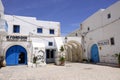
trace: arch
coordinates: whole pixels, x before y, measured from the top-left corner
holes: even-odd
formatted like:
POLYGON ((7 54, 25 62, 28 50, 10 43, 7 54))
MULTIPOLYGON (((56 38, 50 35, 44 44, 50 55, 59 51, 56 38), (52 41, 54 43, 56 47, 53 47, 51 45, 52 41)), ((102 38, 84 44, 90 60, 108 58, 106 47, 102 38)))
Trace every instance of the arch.
POLYGON ((9 65, 14 65, 23 64, 27 64, 27 52, 25 48, 23 46, 19 45, 13 45, 9 47, 6 51, 5 60, 6 58, 6 64, 9 65))
POLYGON ((91 61, 94 63, 98 63, 99 61, 99 53, 97 44, 93 44, 91 47, 91 61))
POLYGON ((81 63, 83 55, 82 48, 81 44, 79 42, 72 40, 70 41, 64 45, 68 48, 66 48, 67 53, 66 57, 69 58, 67 60, 76 62, 80 61, 81 63), (69 53, 68 54, 68 52, 69 52, 69 53))

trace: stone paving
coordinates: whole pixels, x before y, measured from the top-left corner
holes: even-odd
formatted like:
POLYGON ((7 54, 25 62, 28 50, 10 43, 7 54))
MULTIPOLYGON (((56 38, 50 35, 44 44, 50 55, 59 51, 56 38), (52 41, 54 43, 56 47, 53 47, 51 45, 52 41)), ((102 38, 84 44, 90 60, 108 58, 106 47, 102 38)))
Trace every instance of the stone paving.
POLYGON ((36 67, 38 68, 34 67, 35 68, 24 66, 26 65, 14 66, 8 66, 0 69, 0 80, 120 80, 120 68, 105 66, 95 65, 91 64, 77 63, 68 63, 64 66, 47 65, 43 67, 36 67))

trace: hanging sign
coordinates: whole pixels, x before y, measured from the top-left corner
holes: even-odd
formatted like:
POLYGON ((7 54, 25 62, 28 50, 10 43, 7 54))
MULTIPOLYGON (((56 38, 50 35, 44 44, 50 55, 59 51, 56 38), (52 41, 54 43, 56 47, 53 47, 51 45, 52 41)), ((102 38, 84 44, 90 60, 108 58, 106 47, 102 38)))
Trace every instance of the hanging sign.
POLYGON ((9 41, 27 41, 27 36, 20 36, 8 35, 7 37, 6 35, 6 40, 9 41))

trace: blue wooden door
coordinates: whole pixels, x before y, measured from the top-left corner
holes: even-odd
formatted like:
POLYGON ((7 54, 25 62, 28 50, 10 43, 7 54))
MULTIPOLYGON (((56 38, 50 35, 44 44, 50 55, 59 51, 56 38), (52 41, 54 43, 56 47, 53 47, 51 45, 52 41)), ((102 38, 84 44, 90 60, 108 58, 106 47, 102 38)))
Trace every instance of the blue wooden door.
POLYGON ((99 61, 99 55, 98 48, 96 44, 94 44, 91 48, 91 59, 93 63, 98 63, 99 61))
POLYGON ((22 64, 27 64, 27 53, 25 49, 26 48, 22 48, 24 47, 17 45, 15 45, 11 47, 7 50, 6 55, 6 64, 9 65, 18 65, 19 63, 19 57, 20 53, 24 53, 25 57, 24 60, 25 58, 25 62, 22 64))

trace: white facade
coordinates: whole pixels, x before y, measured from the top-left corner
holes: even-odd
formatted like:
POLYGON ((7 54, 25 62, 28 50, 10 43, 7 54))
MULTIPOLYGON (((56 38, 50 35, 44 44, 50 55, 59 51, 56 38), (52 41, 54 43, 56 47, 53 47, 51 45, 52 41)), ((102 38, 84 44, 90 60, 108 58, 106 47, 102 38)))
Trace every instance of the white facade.
MULTIPOLYGON (((14 65, 19 64, 19 60, 17 63, 13 61, 14 62, 10 62, 10 57, 7 61, 7 57, 10 53, 13 54, 12 51, 13 51, 14 53, 27 53, 23 56, 27 55, 26 58, 26 62, 24 62, 24 63, 29 65, 32 61, 33 63, 33 58, 37 55, 39 57, 39 61, 36 62, 39 62, 41 64, 51 63, 51 62, 55 63, 56 62, 55 59, 58 54, 57 55, 58 47, 58 46, 62 46, 60 45, 55 44, 60 41, 60 39, 56 41, 55 38, 56 37, 60 37, 60 22, 44 21, 38 20, 34 17, 14 16, 16 15, 5 15, 5 20, 7 21, 8 25, 8 35, 3 38, 1 54, 5 56, 6 60, 6 62, 11 63, 14 65), (16 46, 16 50, 15 52, 14 51, 15 49, 16 46), (10 51, 12 49, 14 50, 10 51), (18 47, 20 48, 17 48, 18 47)), ((16 60, 22 59, 21 57, 20 59, 20 54, 19 54, 17 59, 16 60)))
POLYGON ((0 1, 0 18, 3 19, 4 19, 4 8, 1 0, 0 1))
POLYGON ((5 20, 4 19, 4 8, 1 0, 0 1, 0 36, 5 35, 7 30, 7 24, 5 20))
POLYGON ((7 33, 7 24, 4 18, 4 8, 1 0, 0 1, 0 57, 2 53, 2 48, 3 38, 7 33))
POLYGON ((112 5, 106 9, 102 9, 97 12, 91 16, 83 22, 81 24, 81 32, 83 41, 84 53, 86 54, 86 58, 91 59, 92 57, 92 51, 91 53, 92 47, 95 43, 96 44, 98 48, 98 57, 101 63, 102 62, 113 63, 117 63, 117 61, 115 57, 113 55, 120 52, 120 23, 120 1, 118 1, 118 2, 112 5))
POLYGON ((76 29, 76 30, 72 32, 67 35, 69 37, 81 37, 80 30, 81 29, 76 29))

